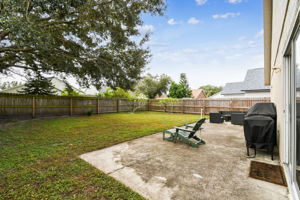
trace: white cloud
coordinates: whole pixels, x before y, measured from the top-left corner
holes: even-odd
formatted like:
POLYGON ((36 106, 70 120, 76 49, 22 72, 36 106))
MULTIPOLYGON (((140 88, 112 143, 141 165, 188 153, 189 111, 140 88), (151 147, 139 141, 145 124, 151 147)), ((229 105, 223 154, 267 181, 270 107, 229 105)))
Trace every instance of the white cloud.
POLYGON ((243 2, 243 0, 228 0, 228 3, 235 4, 243 2))
POLYGON ((208 0, 196 0, 197 5, 204 5, 207 1, 208 0))
POLYGON ((184 53, 199 53, 199 50, 190 48, 188 48, 180 50, 184 53))
POLYGON ((254 41, 252 40, 248 42, 249 47, 256 47, 257 45, 258 44, 254 41))
POLYGON ((243 57, 243 54, 237 53, 236 54, 232 54, 232 55, 225 56, 225 59, 236 59, 241 57, 242 55, 243 57))
POLYGON ((154 27, 153 25, 143 25, 138 27, 139 31, 143 33, 146 32, 153 32, 155 28, 154 27))
POLYGON ((257 33, 255 36, 255 38, 258 38, 263 37, 264 33, 264 30, 262 29, 258 32, 257 33))
POLYGON ((191 17, 188 21, 189 24, 198 24, 200 22, 197 18, 193 17, 191 17))
POLYGON ((235 13, 231 12, 227 12, 229 13, 221 14, 216 14, 212 16, 214 19, 223 19, 236 17, 240 15, 240 13, 238 12, 235 13))
POLYGON ((168 20, 168 24, 171 25, 175 25, 181 23, 181 22, 176 21, 172 18, 168 20))
POLYGON ((149 66, 149 72, 155 74, 160 74, 165 73, 172 77, 173 80, 178 81, 179 74, 183 71, 187 74, 190 85, 193 88, 197 88, 202 85, 208 84, 219 85, 223 85, 228 82, 240 81, 244 79, 245 73, 248 68, 261 67, 263 66, 263 46, 251 47, 246 43, 242 46, 238 45, 224 46, 220 44, 212 45, 208 47, 186 48, 170 48, 157 52, 153 51, 153 58, 149 66), (199 79, 199 74, 201 74, 201 79, 199 79), (211 66, 208 69, 207 66, 211 66))
POLYGON ((170 46, 170 43, 160 42, 149 41, 148 40, 147 45, 157 47, 165 47, 170 46))
POLYGON ((237 38, 239 39, 237 40, 242 41, 246 39, 246 37, 245 36, 241 36, 237 38))

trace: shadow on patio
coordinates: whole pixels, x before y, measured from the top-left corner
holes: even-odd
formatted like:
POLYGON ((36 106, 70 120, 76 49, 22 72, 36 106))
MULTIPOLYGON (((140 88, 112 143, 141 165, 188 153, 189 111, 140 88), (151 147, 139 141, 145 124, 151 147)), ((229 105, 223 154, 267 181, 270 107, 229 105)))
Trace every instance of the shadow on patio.
MULTIPOLYGON (((250 178, 249 173, 250 163, 251 159, 246 158, 246 152, 245 143, 242 126, 235 126, 227 123, 221 124, 211 124, 207 122, 203 125, 204 129, 201 133, 201 137, 208 143, 197 148, 193 148, 181 142, 175 144, 171 142, 163 141, 161 133, 156 134, 97 151, 81 155, 81 158, 118 180, 142 195, 146 198, 156 200, 179 199, 183 200, 188 199, 231 199, 229 200, 254 199, 266 200, 273 199, 288 199, 287 194, 287 188, 282 186, 250 178)), ((255 160, 278 164, 277 155, 274 161, 271 161, 270 156, 259 152, 255 160)))

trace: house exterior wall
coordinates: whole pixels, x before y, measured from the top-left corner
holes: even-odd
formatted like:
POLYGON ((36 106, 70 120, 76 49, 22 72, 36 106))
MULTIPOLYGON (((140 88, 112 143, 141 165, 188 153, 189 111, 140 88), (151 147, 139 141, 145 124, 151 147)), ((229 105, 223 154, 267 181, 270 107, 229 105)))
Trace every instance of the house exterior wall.
POLYGON ((208 98, 210 98, 210 99, 227 98, 270 98, 270 92, 247 92, 243 94, 231 94, 223 95, 220 93, 214 95, 208 98))
POLYGON ((223 98, 223 95, 221 95, 221 92, 219 92, 207 98, 212 99, 223 98))
POLYGON ((244 97, 247 98, 269 98, 270 96, 270 92, 246 92, 244 97))
MULTIPOLYGON (((294 161, 289 160, 287 155, 292 155, 295 150, 290 148, 291 142, 287 143, 290 132, 286 131, 286 127, 290 126, 291 122, 289 116, 285 116, 286 110, 285 100, 286 92, 285 80, 286 64, 285 56, 287 52, 287 48, 290 43, 295 31, 296 20, 298 16, 300 0, 264 0, 265 8, 264 13, 271 13, 267 9, 271 8, 272 12, 271 37, 270 44, 266 44, 269 36, 269 30, 270 24, 266 24, 268 21, 265 16, 265 37, 265 55, 270 54, 270 58, 266 57, 264 58, 269 60, 270 65, 266 65, 269 61, 265 60, 265 71, 270 73, 264 76, 268 79, 264 83, 270 83, 271 89, 271 101, 275 103, 277 111, 277 130, 279 153, 279 157, 281 164, 284 168, 285 173, 287 178, 288 186, 292 199, 299 199, 299 194, 294 182, 295 174, 294 176, 295 171, 291 171, 291 165, 295 165, 294 161), (272 49, 269 49, 270 45, 272 49)), ((292 67, 294 67, 292 63, 292 67)))
POLYGON ((56 78, 52 78, 54 79, 51 79, 51 82, 54 87, 57 91, 57 93, 58 91, 60 95, 61 91, 63 91, 66 87, 64 82, 56 78))
POLYGON ((272 24, 271 62, 271 72, 270 76, 271 90, 271 101, 275 103, 277 110, 277 120, 278 142, 280 158, 282 163, 284 156, 284 148, 285 134, 284 130, 285 126, 285 115, 284 117, 285 109, 285 97, 284 68, 284 56, 286 49, 286 47, 290 40, 290 36, 294 26, 294 22, 297 15, 299 1, 295 0, 282 0, 278 1, 273 1, 272 24))
POLYGON ((222 93, 220 98, 244 98, 244 94, 230 94, 222 95, 222 93))

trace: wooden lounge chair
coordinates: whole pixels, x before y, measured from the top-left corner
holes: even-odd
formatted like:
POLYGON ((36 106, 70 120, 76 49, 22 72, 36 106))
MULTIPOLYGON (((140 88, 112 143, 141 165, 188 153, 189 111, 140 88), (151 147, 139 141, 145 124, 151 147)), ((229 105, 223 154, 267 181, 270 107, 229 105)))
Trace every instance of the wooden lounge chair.
POLYGON ((170 141, 175 142, 178 140, 179 140, 188 144, 192 146, 193 147, 197 147, 201 144, 205 144, 205 141, 195 135, 197 131, 202 129, 201 127, 203 123, 204 123, 206 119, 204 118, 200 120, 193 126, 186 125, 186 128, 176 127, 172 129, 167 130, 163 132, 163 139, 166 140, 170 141), (168 137, 164 136, 167 134, 171 135, 168 137), (189 127, 191 128, 193 129, 189 129, 189 127))
POLYGON ((204 129, 201 127, 204 122, 205 124, 206 118, 203 118, 201 119, 194 125, 185 124, 185 127, 186 129, 191 128, 193 129, 196 125, 199 121, 200 126, 198 130, 202 131, 200 130, 204 129))

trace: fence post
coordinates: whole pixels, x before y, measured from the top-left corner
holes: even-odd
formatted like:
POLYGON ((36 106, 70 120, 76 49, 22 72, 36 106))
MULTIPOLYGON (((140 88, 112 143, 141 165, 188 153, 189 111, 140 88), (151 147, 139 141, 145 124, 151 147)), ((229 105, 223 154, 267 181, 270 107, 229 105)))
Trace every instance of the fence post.
POLYGON ((184 100, 182 98, 182 113, 184 113, 184 100))
POLYGON ((132 101, 132 112, 135 108, 135 101, 132 101))
POLYGON ((150 110, 150 99, 147 100, 147 106, 149 112, 150 110))
POLYGON ((36 114, 36 104, 35 97, 32 97, 32 118, 35 118, 36 114))
POLYGON ((97 97, 97 114, 101 113, 98 111, 100 111, 99 106, 99 97, 97 97))
POLYGON ((119 111, 119 99, 116 100, 117 114, 119 111))
POLYGON ((174 102, 172 102, 172 108, 171 113, 174 113, 174 102))
POLYGON ((206 114, 206 100, 203 99, 203 113, 206 114))
POLYGON ((71 96, 70 99, 70 114, 69 112, 70 116, 72 116, 73 108, 73 101, 71 96))

